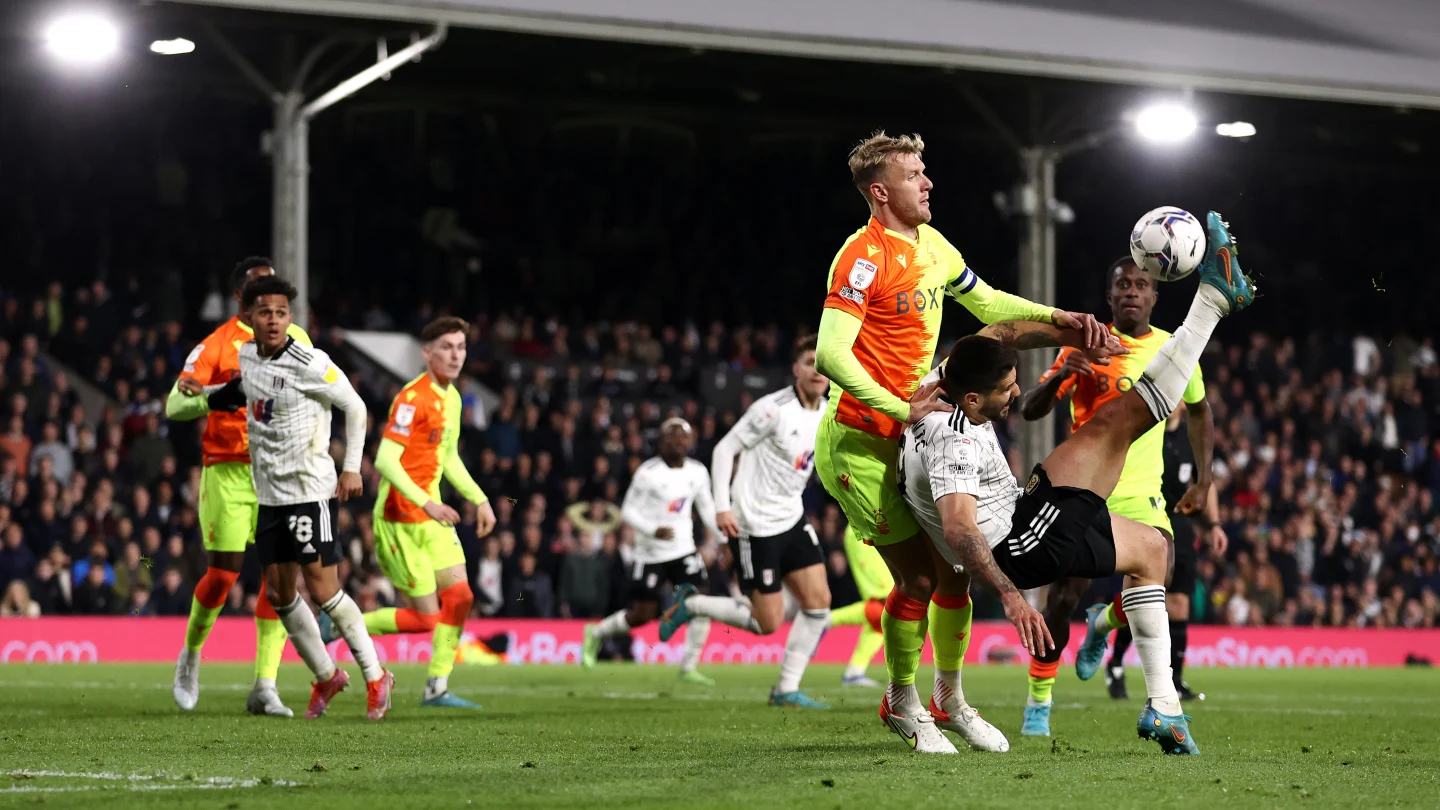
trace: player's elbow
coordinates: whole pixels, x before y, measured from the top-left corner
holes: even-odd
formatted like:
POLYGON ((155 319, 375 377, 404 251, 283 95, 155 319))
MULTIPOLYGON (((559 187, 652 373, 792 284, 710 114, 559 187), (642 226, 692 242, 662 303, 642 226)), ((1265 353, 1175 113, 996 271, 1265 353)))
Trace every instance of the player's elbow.
POLYGON ((1028 421, 1035 421, 1047 415, 1050 411, 1048 398, 1037 395, 1036 391, 1032 390, 1022 398, 1021 409, 1021 416, 1028 421))

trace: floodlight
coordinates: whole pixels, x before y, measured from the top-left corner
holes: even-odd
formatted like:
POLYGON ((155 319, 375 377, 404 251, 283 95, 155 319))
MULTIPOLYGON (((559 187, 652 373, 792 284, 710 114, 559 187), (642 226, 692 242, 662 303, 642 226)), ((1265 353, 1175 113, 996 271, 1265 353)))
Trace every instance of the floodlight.
POLYGON ((74 63, 96 63, 113 56, 119 46, 119 31, 109 20, 99 16, 88 14, 79 14, 60 18, 51 23, 45 31, 45 40, 49 49, 57 58, 74 63))
POLYGON ((1242 121, 1223 123, 1217 125, 1215 129, 1216 134, 1220 136, 1235 138, 1242 138, 1254 136, 1257 131, 1254 125, 1248 122, 1242 121))
POLYGON ((1159 142, 1176 142, 1187 138, 1197 129, 1197 120, 1195 114, 1187 108, 1174 104, 1160 104, 1141 110, 1135 119, 1136 132, 1144 139, 1159 142))
POLYGON ((195 42, 184 38, 176 38, 167 40, 157 40, 151 43, 150 50, 156 54, 165 55, 179 55, 191 53, 195 50, 195 42))

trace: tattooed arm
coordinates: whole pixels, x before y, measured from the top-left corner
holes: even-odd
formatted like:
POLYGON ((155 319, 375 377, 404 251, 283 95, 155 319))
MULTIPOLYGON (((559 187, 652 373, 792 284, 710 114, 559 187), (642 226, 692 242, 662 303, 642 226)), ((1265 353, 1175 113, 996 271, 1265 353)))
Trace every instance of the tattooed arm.
MULTIPOLYGON (((1087 336, 1083 329, 1060 327, 1051 324, 1028 321, 1004 321, 988 325, 977 334, 995 339, 1017 351, 1042 348, 1067 346, 1087 349, 1087 336)), ((1128 352, 1121 347, 1117 337, 1107 332, 1102 343, 1098 348, 1086 350, 1092 360, 1128 352)))
POLYGON ((977 579, 1000 598, 1007 617, 1016 627, 1023 645, 1034 655, 1055 647, 1041 614, 1029 605, 1011 580, 999 568, 984 535, 976 523, 977 497, 964 493, 954 493, 941 496, 936 504, 941 516, 945 542, 972 579, 977 579))

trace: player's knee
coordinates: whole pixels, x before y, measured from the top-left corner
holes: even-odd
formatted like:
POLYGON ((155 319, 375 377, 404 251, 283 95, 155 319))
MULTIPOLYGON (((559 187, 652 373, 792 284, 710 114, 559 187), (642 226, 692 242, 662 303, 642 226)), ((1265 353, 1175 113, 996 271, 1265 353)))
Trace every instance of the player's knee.
POLYGON ((1147 531, 1143 532, 1142 539, 1147 572, 1151 577, 1160 582, 1166 581, 1169 573, 1170 552, 1169 545, 1166 541, 1163 534, 1157 529, 1147 527, 1147 531))
POLYGON ((474 595, 468 583, 464 581, 460 581, 442 591, 440 595, 440 609, 437 620, 453 626, 463 626, 464 621, 469 614, 474 602, 474 595))

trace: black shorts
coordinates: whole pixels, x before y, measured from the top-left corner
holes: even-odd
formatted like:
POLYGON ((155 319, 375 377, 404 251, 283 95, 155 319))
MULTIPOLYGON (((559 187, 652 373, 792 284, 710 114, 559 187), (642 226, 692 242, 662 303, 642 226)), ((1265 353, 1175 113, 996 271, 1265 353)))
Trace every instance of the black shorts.
POLYGON ((824 557, 816 532, 803 516, 795 525, 781 534, 768 537, 741 537, 728 540, 735 560, 742 592, 778 593, 781 589, 783 580, 789 573, 815 565, 824 565, 824 557))
POLYGON ((1174 535, 1173 541, 1174 555, 1173 570, 1167 590, 1172 593, 1182 593, 1192 597, 1196 586, 1198 555, 1196 544, 1197 536, 1193 520, 1182 515, 1176 515, 1172 520, 1174 535))
POLYGON ((337 505, 332 498, 323 501, 281 506, 260 505, 258 509, 255 542, 258 557, 262 567, 277 563, 298 563, 305 565, 317 562, 326 567, 335 565, 341 560, 343 553, 333 534, 337 505))
POLYGON ((1015 507, 1011 529, 1006 541, 993 549, 997 565, 1020 589, 1028 589, 1050 584, 1067 577, 1095 579, 1107 577, 1115 573, 1116 557, 1110 514, 1103 498, 1093 492, 1078 488, 1052 486, 1044 469, 1037 465, 1015 507))
POLYGON ((671 585, 688 584, 694 585, 703 593, 708 590, 708 572, 704 561, 697 551, 686 556, 672 560, 653 564, 635 563, 633 570, 629 598, 631 602, 662 602, 661 588, 666 582, 671 585))

